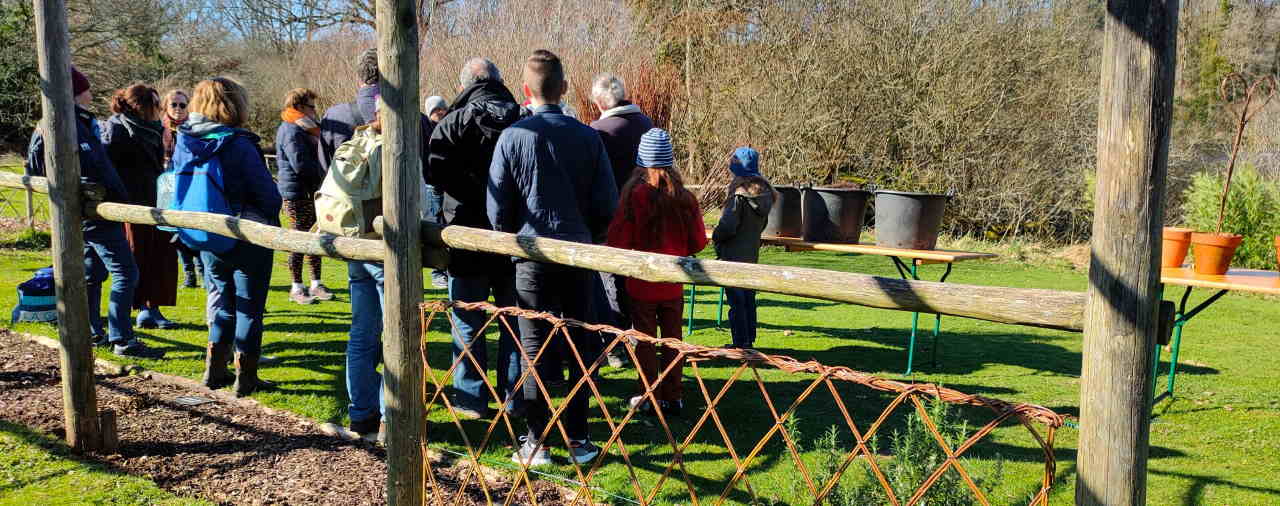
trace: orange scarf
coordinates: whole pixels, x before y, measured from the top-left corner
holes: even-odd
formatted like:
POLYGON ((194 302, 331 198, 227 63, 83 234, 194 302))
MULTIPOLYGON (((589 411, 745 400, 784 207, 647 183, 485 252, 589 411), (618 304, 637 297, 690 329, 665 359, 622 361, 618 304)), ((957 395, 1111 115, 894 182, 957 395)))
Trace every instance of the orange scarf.
POLYGON ((282 121, 295 124, 307 131, 310 134, 318 137, 320 133, 320 129, 318 124, 314 119, 299 111, 290 107, 282 110, 281 117, 282 121))

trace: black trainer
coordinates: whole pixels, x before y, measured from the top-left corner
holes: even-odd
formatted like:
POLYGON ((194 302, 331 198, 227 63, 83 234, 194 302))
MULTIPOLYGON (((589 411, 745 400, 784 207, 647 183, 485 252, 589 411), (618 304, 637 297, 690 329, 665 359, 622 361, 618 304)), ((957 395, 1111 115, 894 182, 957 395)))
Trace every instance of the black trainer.
POLYGON ((91 335, 91 342, 93 346, 102 347, 106 347, 112 345, 106 335, 91 335))
POLYGON ((165 351, 148 347, 138 339, 134 339, 121 344, 116 344, 113 348, 113 353, 119 356, 140 358, 157 359, 165 357, 165 351))

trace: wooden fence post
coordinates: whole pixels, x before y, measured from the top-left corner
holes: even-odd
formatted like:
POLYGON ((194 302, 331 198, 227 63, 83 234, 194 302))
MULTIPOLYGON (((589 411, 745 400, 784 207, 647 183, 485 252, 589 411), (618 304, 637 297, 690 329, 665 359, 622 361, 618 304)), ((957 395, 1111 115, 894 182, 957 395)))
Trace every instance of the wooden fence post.
POLYGON ((24 191, 25 197, 25 207, 27 222, 28 229, 35 229, 35 223, 34 200, 34 193, 28 189, 24 191))
POLYGON ((96 450, 101 443, 94 380, 94 365, 88 327, 88 309, 83 250, 82 214, 79 158, 70 71, 70 57, 66 11, 63 0, 34 0, 43 117, 41 124, 45 145, 44 157, 50 190, 53 263, 55 273, 65 426, 68 445, 77 451, 96 450))
POLYGON ((388 499, 389 505, 421 505, 423 500, 423 452, 426 424, 421 392, 424 379, 420 350, 420 308, 423 292, 420 213, 421 185, 418 39, 416 2, 412 0, 377 0, 378 63, 382 73, 380 88, 382 107, 380 113, 383 129, 383 200, 384 238, 386 243, 383 354, 387 429, 388 499))
POLYGON ((1100 84, 1097 183, 1091 245, 1090 285, 1086 304, 1081 382, 1081 414, 1076 503, 1082 505, 1145 505, 1146 480, 1152 388, 1151 363, 1158 322, 1160 241, 1173 94, 1178 0, 1108 0, 1100 84))

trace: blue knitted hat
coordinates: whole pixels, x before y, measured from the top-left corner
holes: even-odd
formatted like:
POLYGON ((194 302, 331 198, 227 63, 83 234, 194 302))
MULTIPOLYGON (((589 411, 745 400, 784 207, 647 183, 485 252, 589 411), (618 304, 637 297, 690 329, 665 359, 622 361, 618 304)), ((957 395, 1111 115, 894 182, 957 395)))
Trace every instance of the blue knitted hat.
POLYGON ((635 164, 638 166, 647 168, 664 167, 674 167, 674 155, 669 133, 659 128, 652 128, 641 137, 635 164))
POLYGON ((756 177, 761 176, 758 166, 759 155, 757 151, 748 147, 740 147, 735 150, 730 162, 730 169, 733 174, 740 177, 756 177))

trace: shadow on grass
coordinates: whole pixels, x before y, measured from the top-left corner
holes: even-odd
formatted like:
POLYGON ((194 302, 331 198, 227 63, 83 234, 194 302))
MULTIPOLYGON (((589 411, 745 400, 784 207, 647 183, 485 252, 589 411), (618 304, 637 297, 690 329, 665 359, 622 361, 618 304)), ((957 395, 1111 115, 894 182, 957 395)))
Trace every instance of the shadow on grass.
MULTIPOLYGON (((68 447, 60 441, 52 437, 38 433, 24 426, 0 420, 0 433, 5 433, 15 437, 25 444, 32 445, 56 458, 68 460, 82 466, 88 467, 90 471, 107 473, 118 476, 128 476, 128 473, 109 465, 104 465, 100 462, 81 458, 71 453, 68 447)), ((34 475, 24 475, 0 486, 0 495, 6 492, 15 491, 82 470, 73 468, 65 468, 34 475)))
MULTIPOLYGON (((932 364, 934 338, 930 330, 924 330, 924 323, 917 336, 915 369, 928 373, 961 375, 980 371, 994 363, 1023 367, 1028 369, 1072 376, 1079 376, 1082 354, 1048 342, 1044 335, 1014 332, 948 332, 944 329, 938 339, 937 365, 932 364)), ((801 358, 810 358, 829 365, 843 365, 860 370, 895 370, 906 367, 910 328, 882 328, 854 329, 807 325, 780 325, 761 322, 758 328, 818 334, 818 338, 837 339, 841 342, 866 341, 880 346, 836 346, 821 350, 806 350, 801 358)), ((1179 374, 1212 375, 1221 373, 1217 368, 1179 363, 1179 374)), ((794 350, 769 348, 767 335, 757 340, 761 352, 788 355, 797 354, 794 350)), ((702 330, 714 328, 714 320, 695 319, 695 328, 702 330)), ((1167 370, 1167 361, 1162 363, 1162 370, 1167 370)))
POLYGON ((1147 469, 1150 474, 1186 479, 1192 482, 1183 496, 1182 505, 1196 505, 1203 504, 1205 488, 1212 485, 1223 486, 1236 489, 1265 494, 1273 496, 1272 503, 1280 503, 1280 488, 1272 488, 1243 485, 1217 477, 1204 475, 1147 469))

